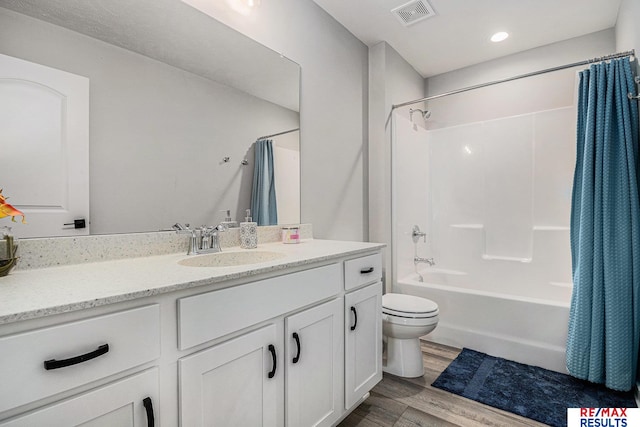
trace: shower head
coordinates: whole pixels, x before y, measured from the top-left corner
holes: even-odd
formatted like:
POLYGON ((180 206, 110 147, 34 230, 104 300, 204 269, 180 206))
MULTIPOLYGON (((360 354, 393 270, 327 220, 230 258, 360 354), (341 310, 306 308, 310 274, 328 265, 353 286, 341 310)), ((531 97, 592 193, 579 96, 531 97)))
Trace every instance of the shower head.
POLYGON ((419 112, 424 120, 428 120, 431 115, 431 112, 428 110, 415 109, 411 109, 409 110, 410 114, 410 120, 412 120, 413 113, 415 112, 419 112))

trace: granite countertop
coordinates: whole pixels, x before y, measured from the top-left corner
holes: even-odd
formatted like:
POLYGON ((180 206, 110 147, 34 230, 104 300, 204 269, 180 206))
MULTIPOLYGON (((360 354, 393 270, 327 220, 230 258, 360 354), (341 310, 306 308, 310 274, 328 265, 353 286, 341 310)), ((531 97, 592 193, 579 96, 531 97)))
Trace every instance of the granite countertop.
MULTIPOLYGON (((298 244, 287 245, 280 243, 260 244, 257 250, 277 252, 286 255, 281 258, 256 264, 227 267, 193 267, 181 265, 177 262, 188 257, 181 253, 111 261, 95 262, 54 267, 12 271, 7 277, 0 277, 0 324, 4 324, 69 312, 191 288, 219 283, 223 288, 223 282, 335 259, 362 254, 383 248, 385 244, 307 239, 298 244)), ((235 247, 222 250, 226 252, 256 251, 235 247)))

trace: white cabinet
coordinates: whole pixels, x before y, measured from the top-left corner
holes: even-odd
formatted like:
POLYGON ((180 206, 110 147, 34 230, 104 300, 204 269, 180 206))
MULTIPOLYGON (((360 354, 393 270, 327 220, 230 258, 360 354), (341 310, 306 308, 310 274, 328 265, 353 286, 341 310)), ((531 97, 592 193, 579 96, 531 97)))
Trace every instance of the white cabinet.
POLYGON ((35 426, 62 427, 78 426, 87 427, 153 427, 157 414, 154 405, 158 400, 158 370, 154 368, 141 373, 37 410, 0 423, 0 427, 31 427, 35 426))
POLYGON ((275 325, 270 325, 179 360, 180 392, 180 424, 185 427, 212 426, 259 426, 268 427, 277 425, 277 394, 284 377, 278 368, 278 360, 282 347, 282 340, 278 339, 275 325))
POLYGON ((249 283, 231 282, 223 289, 211 287, 150 296, 143 302, 125 302, 113 308, 97 307, 93 311, 61 317, 56 325, 40 322, 15 328, 0 326, 0 427, 63 426, 103 427, 137 426, 188 427, 232 426, 301 427, 337 425, 381 378, 381 288, 380 253, 352 259, 317 260, 309 265, 300 265, 279 275, 273 272, 249 283))
POLYGON ((382 322, 381 313, 382 283, 378 282, 364 288, 345 294, 345 396, 346 408, 350 409, 354 404, 358 403, 369 390, 382 379, 382 322))
POLYGON ((286 370, 286 425, 290 427, 305 426, 331 426, 343 414, 343 310, 343 299, 339 298, 285 318, 286 354, 285 362, 286 370))
POLYGON ((282 405, 282 393, 286 394, 285 412, 286 426, 330 426, 337 421, 343 412, 343 332, 342 298, 319 305, 277 321, 271 324, 183 358, 179 362, 180 388, 180 421, 182 426, 275 426, 283 423, 278 417, 278 404, 282 405), (285 336, 279 336, 278 331, 282 331, 284 321, 285 336))
POLYGON ((160 356, 160 305, 154 304, 101 316, 93 317, 46 328, 0 337, 0 379, 0 413, 7 410, 81 386, 154 360, 160 356))

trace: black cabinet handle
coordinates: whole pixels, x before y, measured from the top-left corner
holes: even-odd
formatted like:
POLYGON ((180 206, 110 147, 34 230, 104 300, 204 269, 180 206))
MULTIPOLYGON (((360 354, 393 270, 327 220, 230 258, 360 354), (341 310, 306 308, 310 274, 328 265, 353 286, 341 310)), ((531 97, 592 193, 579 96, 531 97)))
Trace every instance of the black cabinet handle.
POLYGON ((374 267, 368 267, 370 268, 362 269, 360 271, 361 274, 365 274, 372 273, 374 271, 374 267))
POLYGON ((357 323, 357 312, 355 307, 353 306, 350 307, 350 308, 354 315, 354 323, 350 328, 351 331, 353 331, 356 329, 357 323))
POLYGON ((146 411, 148 427, 154 427, 155 422, 152 401, 150 397, 147 397, 143 399, 143 404, 146 411))
POLYGON ((276 351, 274 346, 270 344, 267 349, 270 351, 272 357, 273 365, 272 369, 268 374, 268 378, 273 378, 275 375, 277 367, 277 360, 276 351))
POLYGON ((51 370, 66 367, 84 362, 98 357, 105 354, 109 351, 109 344, 105 344, 100 346, 94 351, 67 359, 60 360, 52 359, 44 361, 44 368, 47 370, 51 370))
POLYGON ((293 334, 293 338, 296 342, 297 346, 297 355, 293 358, 292 362, 295 364, 299 362, 300 359, 301 347, 299 336, 298 334, 294 332, 293 334))

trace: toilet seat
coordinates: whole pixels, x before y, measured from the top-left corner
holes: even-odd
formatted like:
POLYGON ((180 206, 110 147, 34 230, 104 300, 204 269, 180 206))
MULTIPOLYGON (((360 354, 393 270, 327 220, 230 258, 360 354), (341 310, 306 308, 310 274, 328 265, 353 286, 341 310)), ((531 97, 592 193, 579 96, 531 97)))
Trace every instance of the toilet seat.
POLYGON ((438 306, 435 302, 427 299, 410 295, 389 293, 382 296, 382 313, 394 317, 399 317, 405 319, 427 319, 437 317, 439 313, 438 306))

